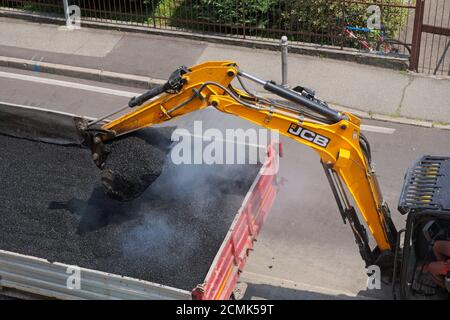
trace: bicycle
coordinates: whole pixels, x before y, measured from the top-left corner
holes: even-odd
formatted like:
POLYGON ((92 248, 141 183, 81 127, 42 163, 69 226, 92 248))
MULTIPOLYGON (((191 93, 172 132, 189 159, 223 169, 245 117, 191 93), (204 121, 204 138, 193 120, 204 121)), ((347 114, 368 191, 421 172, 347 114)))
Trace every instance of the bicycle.
POLYGON ((410 45, 396 39, 389 38, 386 34, 386 28, 382 25, 380 29, 353 26, 347 22, 347 20, 345 17, 345 24, 343 30, 343 36, 357 41, 360 46, 371 53, 392 54, 398 55, 399 51, 398 46, 404 46, 410 55, 411 51, 410 45), (355 34, 354 32, 361 32, 365 34, 364 38, 355 34), (373 39, 371 42, 369 39, 371 36, 373 39))

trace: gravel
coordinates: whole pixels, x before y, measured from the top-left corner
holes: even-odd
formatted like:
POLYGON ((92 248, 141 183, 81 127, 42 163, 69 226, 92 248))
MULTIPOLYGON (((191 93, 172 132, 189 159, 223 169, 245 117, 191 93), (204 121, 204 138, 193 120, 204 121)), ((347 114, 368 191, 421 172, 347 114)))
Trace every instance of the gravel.
POLYGON ((116 201, 106 195, 100 181, 100 172, 94 164, 88 150, 74 146, 61 146, 14 138, 0 135, 0 178, 2 185, 0 189, 0 249, 41 257, 45 259, 147 280, 187 290, 193 289, 197 284, 202 283, 231 223, 259 169, 258 165, 175 165, 166 160, 160 177, 136 200, 125 202, 116 201))

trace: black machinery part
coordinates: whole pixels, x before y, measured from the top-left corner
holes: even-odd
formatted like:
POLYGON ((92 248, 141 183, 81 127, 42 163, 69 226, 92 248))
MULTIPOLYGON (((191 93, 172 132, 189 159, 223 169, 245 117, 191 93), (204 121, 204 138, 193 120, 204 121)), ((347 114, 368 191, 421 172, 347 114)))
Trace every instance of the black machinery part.
POLYGON ((402 214, 421 212, 425 210, 450 211, 450 157, 430 156, 426 155, 419 159, 408 170, 405 176, 404 184, 399 198, 398 209, 402 214))

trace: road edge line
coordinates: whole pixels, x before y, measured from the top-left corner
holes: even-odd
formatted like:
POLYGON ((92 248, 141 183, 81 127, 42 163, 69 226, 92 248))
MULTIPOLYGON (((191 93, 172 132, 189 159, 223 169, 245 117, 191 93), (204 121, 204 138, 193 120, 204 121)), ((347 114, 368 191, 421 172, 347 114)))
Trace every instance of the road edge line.
POLYGON ((255 284, 266 284, 284 288, 307 291, 308 292, 329 295, 339 299, 349 299, 372 300, 378 300, 375 298, 359 294, 341 290, 303 283, 287 279, 280 278, 262 274, 256 273, 249 271, 244 271, 239 278, 239 282, 255 284))

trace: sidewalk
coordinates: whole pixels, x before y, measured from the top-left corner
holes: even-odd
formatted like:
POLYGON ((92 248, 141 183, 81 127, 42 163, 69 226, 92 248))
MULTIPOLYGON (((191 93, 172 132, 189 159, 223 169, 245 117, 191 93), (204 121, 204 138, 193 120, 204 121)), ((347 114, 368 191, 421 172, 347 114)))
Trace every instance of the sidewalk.
MULTIPOLYGON (((243 70, 268 80, 281 81, 280 52, 268 51, 216 44, 178 38, 84 28, 80 30, 70 31, 56 25, 41 24, 2 17, 0 21, 0 56, 23 59, 32 66, 41 63, 48 63, 95 69, 105 71, 158 79, 166 79, 175 68, 182 65, 192 65, 208 60, 235 60, 243 70)), ((342 61, 295 54, 289 54, 289 84, 293 86, 299 84, 315 89, 318 97, 340 107, 363 111, 362 115, 371 116, 376 114, 380 120, 387 116, 395 120, 405 118, 428 121, 428 125, 440 126, 450 124, 450 79, 440 79, 342 61)), ((70 68, 65 68, 59 74, 71 75, 70 68)))

